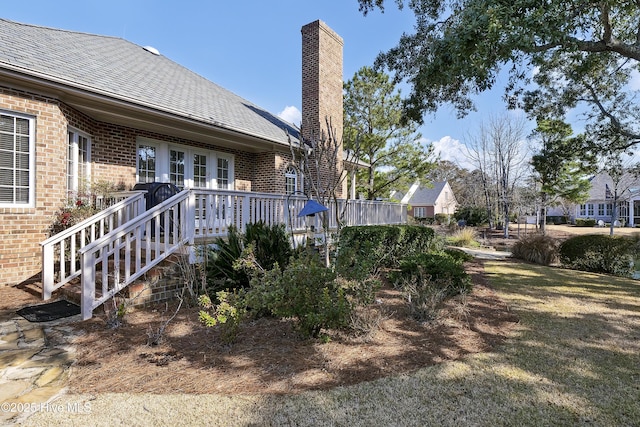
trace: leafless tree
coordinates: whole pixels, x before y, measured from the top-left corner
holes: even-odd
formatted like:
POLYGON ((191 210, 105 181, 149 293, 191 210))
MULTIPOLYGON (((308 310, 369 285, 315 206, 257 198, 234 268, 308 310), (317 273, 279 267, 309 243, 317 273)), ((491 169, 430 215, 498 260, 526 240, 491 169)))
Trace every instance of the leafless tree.
MULTIPOLYGON (((344 152, 342 140, 333 126, 330 118, 326 118, 325 123, 326 128, 321 131, 319 135, 315 135, 299 144, 294 144, 289 134, 288 136, 293 164, 297 167, 303 178, 306 194, 319 203, 332 209, 338 225, 334 235, 339 235, 340 230, 344 224, 344 218, 349 202, 347 194, 343 194, 348 173, 343 166, 345 160, 352 164, 356 164, 361 156, 356 143, 355 149, 344 152), (338 202, 339 198, 345 198, 343 203, 338 202)), ((319 212, 325 246, 324 255, 326 267, 330 266, 330 254, 329 245, 331 232, 329 211, 319 212)))
POLYGON ((489 226, 493 229, 496 219, 502 224, 504 232, 504 238, 509 238, 509 219, 513 198, 517 183, 524 176, 527 157, 525 146, 525 123, 524 119, 506 115, 501 116, 492 116, 487 123, 482 123, 476 133, 470 134, 465 142, 468 158, 480 172, 481 182, 484 192, 486 206, 490 221, 489 226))

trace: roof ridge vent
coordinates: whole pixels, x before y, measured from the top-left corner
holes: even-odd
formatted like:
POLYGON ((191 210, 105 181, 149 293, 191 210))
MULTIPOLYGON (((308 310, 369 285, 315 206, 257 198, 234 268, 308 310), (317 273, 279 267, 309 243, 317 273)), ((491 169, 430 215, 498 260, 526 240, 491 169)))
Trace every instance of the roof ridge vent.
POLYGON ((151 46, 144 46, 143 49, 153 54, 154 55, 159 56, 160 54, 160 52, 155 48, 151 46))

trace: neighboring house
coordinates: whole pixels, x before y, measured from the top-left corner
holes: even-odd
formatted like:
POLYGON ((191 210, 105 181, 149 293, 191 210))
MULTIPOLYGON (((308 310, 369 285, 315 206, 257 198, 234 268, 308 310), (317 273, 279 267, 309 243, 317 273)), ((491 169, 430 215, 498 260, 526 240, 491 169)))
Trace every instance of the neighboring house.
MULTIPOLYGON (((124 39, 35 26, 0 19, 0 192, 0 284, 15 284, 40 275, 43 256, 39 243, 48 238, 54 214, 86 183, 109 181, 130 189, 137 183, 160 182, 173 183, 181 189, 230 190, 282 194, 303 190, 303 183, 292 160, 287 134, 298 144, 320 134, 326 118, 330 117, 340 141, 342 132, 342 39, 320 20, 302 27, 302 109, 303 135, 293 126, 267 111, 166 58, 154 48, 138 46, 124 39)), ((231 214, 240 213, 241 207, 231 208, 224 204, 219 205, 231 214)), ((348 164, 339 157, 337 165, 328 165, 340 171, 348 164)), ((200 200, 214 200, 212 195, 205 195, 195 204, 205 212, 200 200)), ((206 213, 222 218, 220 211, 206 213)), ((341 193, 347 197, 346 182, 341 193)), ((233 197, 225 192, 228 202, 233 197)))
POLYGON ((400 191, 396 190, 392 190, 389 197, 389 200, 397 202, 401 202, 402 198, 403 200, 404 195, 405 194, 400 191))
POLYGON ((621 225, 634 227, 640 223, 640 179, 630 174, 624 175, 616 186, 610 176, 605 173, 601 173, 591 178, 591 188, 589 192, 589 199, 583 204, 574 206, 573 211, 573 219, 583 218, 586 219, 595 219, 596 221, 611 222, 613 210, 613 205, 616 193, 618 201, 618 219, 621 225))
POLYGON ((402 197, 401 202, 409 205, 408 210, 408 215, 417 219, 422 218, 433 218, 438 214, 443 214, 452 215, 455 211, 457 207, 457 202, 448 181, 433 183, 431 187, 420 186, 419 182, 414 183, 406 194, 402 197))

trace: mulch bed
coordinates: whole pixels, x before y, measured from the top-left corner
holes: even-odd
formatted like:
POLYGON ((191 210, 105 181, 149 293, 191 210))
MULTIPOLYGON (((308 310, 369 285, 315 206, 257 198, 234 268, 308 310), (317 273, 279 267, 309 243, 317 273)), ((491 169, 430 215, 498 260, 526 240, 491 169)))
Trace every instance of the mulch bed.
POLYGON ((292 321, 272 318, 261 318, 242 326, 236 342, 231 345, 224 345, 215 329, 204 327, 198 322, 198 307, 183 307, 167 327, 160 345, 148 346, 149 337, 173 314, 174 306, 161 305, 127 314, 125 324, 115 329, 108 329, 103 315, 75 325, 85 333, 76 340, 78 363, 73 367, 69 386, 72 392, 81 393, 125 392, 143 393, 220 393, 224 394, 245 393, 288 394, 354 384, 387 376, 411 372, 423 367, 460 358, 471 353, 490 351, 505 340, 517 319, 486 283, 483 265, 476 260, 465 265, 475 284, 472 294, 450 300, 434 321, 420 323, 411 318, 399 292, 387 286, 381 290, 369 318, 379 320, 379 325, 370 335, 356 336, 332 331, 323 339, 301 339, 292 326, 292 321))

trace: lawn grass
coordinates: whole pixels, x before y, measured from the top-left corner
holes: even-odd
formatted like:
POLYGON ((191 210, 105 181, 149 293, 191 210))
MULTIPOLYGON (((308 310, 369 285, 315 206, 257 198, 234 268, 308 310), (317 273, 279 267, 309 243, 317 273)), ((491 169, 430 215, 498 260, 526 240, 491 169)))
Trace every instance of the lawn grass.
POLYGON ((40 413, 27 420, 27 425, 42 425, 63 421, 65 416, 80 424, 86 422, 92 425, 245 425, 428 426, 640 426, 640 282, 627 279, 513 262, 490 262, 486 266, 490 283, 520 320, 511 337, 494 352, 477 354, 464 359, 422 369, 414 373, 324 392, 310 392, 292 396, 261 396, 179 395, 161 396, 128 394, 88 396, 65 396, 58 402, 75 404, 90 399, 91 411, 88 415, 40 413))

